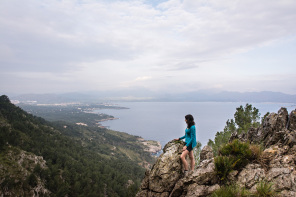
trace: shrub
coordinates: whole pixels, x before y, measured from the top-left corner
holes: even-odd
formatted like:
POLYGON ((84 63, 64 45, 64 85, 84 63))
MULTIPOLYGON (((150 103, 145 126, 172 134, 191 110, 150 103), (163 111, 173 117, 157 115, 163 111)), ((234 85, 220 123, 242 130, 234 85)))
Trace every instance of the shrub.
POLYGON ((226 183, 227 182, 227 178, 229 174, 232 170, 240 170, 244 167, 252 160, 256 160, 260 163, 261 163, 262 153, 262 148, 258 145, 251 145, 248 143, 239 141, 237 139, 221 147, 222 148, 218 151, 220 156, 215 157, 214 162, 215 166, 215 170, 222 183, 226 183))
POLYGON ((264 180, 261 181, 257 184, 256 191, 254 195, 258 197, 272 197, 276 196, 277 193, 273 187, 273 184, 264 180))
POLYGON ((227 185, 229 186, 224 186, 217 190, 213 193, 212 193, 211 197, 246 197, 251 196, 249 191, 243 187, 243 188, 238 187, 240 186, 234 185, 227 185))
POLYGON ((220 150, 220 155, 225 156, 231 156, 234 158, 233 161, 235 165, 233 166, 235 170, 236 169, 240 169, 244 167, 252 157, 252 152, 248 143, 242 142, 236 139, 229 143, 223 146, 220 150))
POLYGON ((229 174, 233 169, 235 164, 234 159, 232 157, 224 156, 218 156, 214 158, 215 171, 221 182, 226 182, 229 174))

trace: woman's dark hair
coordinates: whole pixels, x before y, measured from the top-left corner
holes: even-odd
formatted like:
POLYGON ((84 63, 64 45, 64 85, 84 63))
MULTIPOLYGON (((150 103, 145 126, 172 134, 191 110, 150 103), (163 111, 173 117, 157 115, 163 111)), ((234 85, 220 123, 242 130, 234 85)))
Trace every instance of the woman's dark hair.
POLYGON ((190 114, 189 114, 185 116, 185 118, 187 121, 187 127, 189 128, 193 125, 195 125, 194 119, 192 115, 190 114))

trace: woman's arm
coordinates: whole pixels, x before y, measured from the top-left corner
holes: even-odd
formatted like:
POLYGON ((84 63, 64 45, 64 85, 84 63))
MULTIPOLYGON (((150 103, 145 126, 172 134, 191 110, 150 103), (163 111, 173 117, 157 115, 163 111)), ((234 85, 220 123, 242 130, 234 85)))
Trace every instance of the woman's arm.
POLYGON ((181 140, 185 138, 185 135, 181 137, 178 139, 181 140))

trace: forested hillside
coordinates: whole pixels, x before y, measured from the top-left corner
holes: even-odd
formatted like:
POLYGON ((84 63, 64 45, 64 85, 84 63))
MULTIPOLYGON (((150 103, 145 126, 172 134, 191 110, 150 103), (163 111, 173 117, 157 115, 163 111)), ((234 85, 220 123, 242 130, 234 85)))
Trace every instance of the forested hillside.
POLYGON ((143 177, 145 169, 138 164, 143 164, 154 161, 149 153, 143 150, 145 147, 138 141, 138 137, 105 129, 79 126, 65 122, 53 123, 48 122, 43 119, 27 113, 20 108, 12 104, 7 96, 0 96, 0 147, 1 151, 0 158, 0 171, 1 175, 0 184, 0 195, 25 196, 30 196, 37 193, 42 196, 134 196, 139 187, 139 183, 143 177))

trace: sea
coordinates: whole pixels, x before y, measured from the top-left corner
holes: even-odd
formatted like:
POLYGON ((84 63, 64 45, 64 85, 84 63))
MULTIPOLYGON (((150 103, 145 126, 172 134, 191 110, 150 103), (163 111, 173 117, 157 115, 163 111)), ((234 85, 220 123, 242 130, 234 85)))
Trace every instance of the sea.
MULTIPOLYGON (((123 132, 142 137, 146 140, 152 140, 159 141, 163 147, 168 142, 173 139, 178 138, 184 135, 186 126, 185 119, 185 115, 192 114, 195 120, 197 131, 197 140, 204 146, 208 143, 209 139, 214 139, 216 133, 223 130, 228 119, 234 119, 234 113, 236 112, 236 108, 241 105, 244 107, 247 103, 239 102, 121 102, 113 104, 121 107, 125 107, 129 109, 100 109, 93 111, 98 114, 102 113, 114 116, 114 117, 118 119, 101 122, 102 125, 110 129, 123 132)), ((261 118, 268 112, 277 112, 282 107, 286 107, 289 113, 296 108, 296 104, 290 103, 248 103, 260 110, 261 118)))

